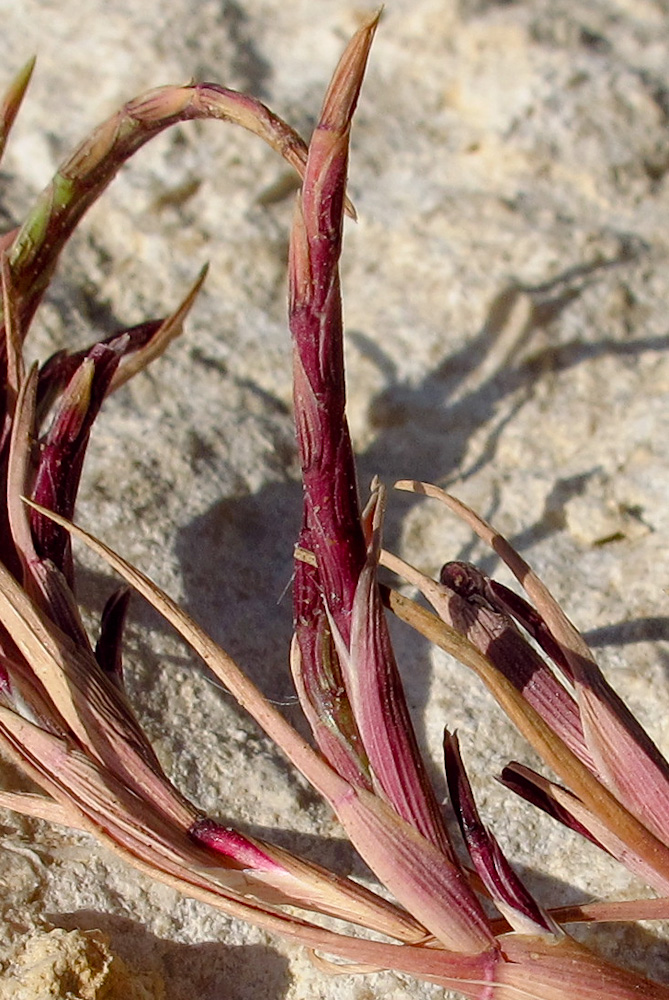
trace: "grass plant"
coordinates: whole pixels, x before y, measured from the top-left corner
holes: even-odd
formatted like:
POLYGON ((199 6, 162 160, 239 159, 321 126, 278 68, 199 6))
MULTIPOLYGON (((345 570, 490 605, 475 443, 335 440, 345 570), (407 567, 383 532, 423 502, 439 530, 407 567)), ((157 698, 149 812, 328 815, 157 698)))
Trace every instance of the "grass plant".
MULTIPOLYGON (((344 216, 355 214, 346 196, 350 130, 378 18, 365 22, 347 46, 328 90, 309 144, 257 100, 210 83, 161 88, 130 102, 104 123, 67 159, 20 228, 2 237, 2 391, 0 582, 0 745, 44 794, 0 792, 0 805, 88 832, 141 871, 197 899, 345 964, 346 970, 394 969, 453 990, 473 1000, 668 1000, 669 987, 609 963, 570 937, 570 922, 669 918, 669 766, 601 672, 585 642, 528 564, 490 524, 437 486, 408 479, 394 485, 443 503, 495 551, 526 593, 523 598, 468 564, 447 562, 436 582, 381 547, 386 488, 377 480, 362 507, 347 422, 339 264, 344 216), (120 555, 71 522, 90 430, 107 396, 156 358, 180 331, 204 274, 171 316, 122 331, 79 352, 62 352, 27 371, 22 346, 65 244, 87 209, 136 150, 167 127, 196 117, 239 124, 267 141, 301 176, 289 249, 289 318, 293 347, 294 409, 303 484, 302 525, 295 549, 294 638, 286 656, 314 744, 305 741, 240 668, 178 605, 120 555), (169 781, 124 692, 122 658, 123 624, 131 587, 163 615, 332 808, 351 842, 385 890, 377 892, 203 814, 169 781), (444 758, 450 809, 461 832, 457 844, 420 755, 387 627, 388 610, 469 667, 482 680, 555 777, 550 779, 512 761, 501 776, 507 787, 596 844, 645 880, 656 896, 648 900, 597 903, 551 911, 529 893, 478 812, 455 733, 444 732, 444 758), (102 556, 126 581, 106 604, 96 642, 85 631, 74 594, 73 535, 102 556), (433 611, 378 583, 379 564, 418 587, 433 611), (319 922, 319 914, 336 919, 333 927, 319 922), (374 933, 357 937, 355 925, 374 933)), ((30 64, 16 77, 0 110, 0 152, 29 83, 30 64)))

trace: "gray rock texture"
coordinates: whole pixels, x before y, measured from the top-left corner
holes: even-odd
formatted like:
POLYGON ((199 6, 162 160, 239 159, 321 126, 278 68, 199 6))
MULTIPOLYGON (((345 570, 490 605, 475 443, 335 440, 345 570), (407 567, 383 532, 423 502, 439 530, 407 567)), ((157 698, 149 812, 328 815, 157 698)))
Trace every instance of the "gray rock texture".
MULTIPOLYGON (((360 222, 348 225, 343 266, 351 420, 363 491, 371 479, 419 478, 445 485, 504 531, 543 577, 594 646, 608 675, 666 754, 669 750, 668 476, 669 438, 669 9, 663 0, 525 0, 389 0, 374 47, 354 132, 350 187, 360 222)), ((171 310, 207 260, 210 274, 184 335, 157 364, 109 401, 93 435, 77 519, 142 568, 197 617, 294 721, 298 719, 288 672, 291 554, 301 504, 291 417, 290 352, 285 316, 286 256, 293 201, 282 162, 254 138, 216 122, 175 128, 141 151, 87 216, 70 245, 30 337, 29 353, 36 358, 171 310)), ((332 68, 364 10, 346 0, 286 3, 275 0, 117 0, 3 0, 0 46, 3 85, 33 51, 39 56, 36 74, 3 163, 0 216, 7 228, 21 218, 66 153, 97 123, 143 89, 196 77, 251 91, 308 136, 332 68)), ((392 973, 331 978, 312 967, 307 954, 153 884, 80 835, 5 813, 0 818, 1 936, 6 972, 0 996, 20 1000, 65 996, 232 1000, 369 1000, 442 995, 392 973), (51 956, 66 944, 80 966, 89 952, 95 959, 74 988, 51 956)), ((368 877, 328 810, 154 614, 136 600, 128 635, 127 670, 134 704, 171 777, 203 809, 362 879, 368 877)), ((625 871, 504 792, 493 780, 507 759, 534 760, 475 678, 400 628, 396 645, 421 740, 440 788, 442 726, 458 729, 482 814, 543 902, 555 905, 586 898, 623 898, 644 891, 625 871)), ((386 546, 433 574, 446 559, 469 558, 508 582, 497 561, 434 501, 390 497, 386 546)), ((669 980, 665 929, 606 926, 580 933, 603 951, 669 980)), ((92 623, 115 582, 102 564, 80 551, 80 598, 92 623)), ((13 788, 21 779, 3 764, 1 780, 13 788)))

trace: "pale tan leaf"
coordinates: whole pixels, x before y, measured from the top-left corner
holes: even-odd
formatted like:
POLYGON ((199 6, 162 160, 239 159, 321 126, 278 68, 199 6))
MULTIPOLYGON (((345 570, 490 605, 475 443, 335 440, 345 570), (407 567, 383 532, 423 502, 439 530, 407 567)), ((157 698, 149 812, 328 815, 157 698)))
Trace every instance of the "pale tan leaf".
POLYGON ((68 808, 44 796, 30 793, 0 791, 0 806, 26 816, 30 816, 74 829, 78 829, 87 832, 85 826, 79 823, 76 811, 68 808))
POLYGON ((30 464, 30 451, 35 428, 35 405, 38 376, 37 365, 33 365, 27 377, 22 380, 16 402, 10 439, 7 475, 7 494, 6 499, 9 524, 13 542, 24 566, 24 573, 29 574, 29 563, 37 559, 30 529, 28 512, 20 497, 29 489, 28 477, 30 464))

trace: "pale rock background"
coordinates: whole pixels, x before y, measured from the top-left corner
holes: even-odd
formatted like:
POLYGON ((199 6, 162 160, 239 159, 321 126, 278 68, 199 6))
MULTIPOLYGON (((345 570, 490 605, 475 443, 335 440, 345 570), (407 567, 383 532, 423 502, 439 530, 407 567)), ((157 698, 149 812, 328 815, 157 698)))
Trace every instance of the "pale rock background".
MULTIPOLYGON (((669 5, 663 0, 537 0, 503 3, 467 0, 389 0, 374 48, 354 133, 350 187, 361 221, 347 227, 344 269, 351 419, 364 490, 372 476, 427 478, 448 486, 506 532, 542 575, 595 646, 608 673, 665 751, 669 751, 668 483, 669 443, 669 5)), ((154 368, 110 400, 93 436, 78 517, 183 602, 296 720, 288 672, 291 548, 299 516, 285 305, 285 264, 292 203, 282 163, 253 137, 215 123, 181 126, 151 143, 121 174, 73 239, 31 335, 30 354, 39 357, 171 309, 207 259, 211 273, 184 336, 154 368)), ((280 2, 276 0, 79 0, 3 0, 0 48, 3 86, 31 53, 38 53, 37 72, 3 165, 0 213, 6 228, 21 217, 62 158, 95 124, 143 89, 196 77, 250 90, 308 135, 338 54, 367 7, 344 0, 280 2)), ((394 974, 332 978, 313 969, 306 954, 149 882, 82 837, 7 813, 0 819, 3 999, 52 997, 369 1000, 442 995, 394 974)), ((175 782, 205 809, 344 871, 367 877, 330 814, 228 697, 203 677, 191 655, 138 600, 128 634, 127 671, 136 708, 175 782)), ((421 740, 429 750, 438 783, 441 729, 458 727, 482 812, 541 900, 551 903, 640 892, 628 874, 501 790, 492 778, 509 758, 533 759, 474 679, 400 629, 398 651, 421 740)), ((386 544, 432 573, 448 558, 474 559, 506 580, 495 560, 443 508, 402 495, 391 497, 386 544)), ((586 933, 603 950, 669 978, 662 928, 605 927, 586 933)), ((114 581, 103 565, 81 552, 81 598, 93 621, 114 581)), ((14 786, 18 776, 4 767, 1 780, 14 786)))

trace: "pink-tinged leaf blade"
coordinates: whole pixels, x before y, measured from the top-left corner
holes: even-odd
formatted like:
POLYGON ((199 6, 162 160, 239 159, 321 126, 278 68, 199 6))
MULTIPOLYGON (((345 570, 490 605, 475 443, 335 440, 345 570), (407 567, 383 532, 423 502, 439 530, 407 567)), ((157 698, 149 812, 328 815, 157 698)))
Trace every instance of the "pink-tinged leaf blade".
MULTIPOLYGON (((505 641, 506 655, 497 655, 496 640, 514 626, 480 601, 473 603, 448 587, 438 583, 392 553, 382 551, 381 564, 417 587, 438 613, 438 619, 394 591, 386 591, 388 603, 392 610, 461 662, 473 669, 484 682, 514 723, 546 760, 545 737, 549 731, 552 736, 551 766, 555 766, 557 753, 563 744, 580 761, 590 765, 591 760, 584 743, 579 717, 568 693, 553 676, 547 667, 524 642, 518 650, 516 645, 520 638, 516 632, 509 654, 509 643, 505 641), (543 722, 542 736, 530 720, 532 712, 536 712, 543 722)), ((471 577, 472 567, 467 567, 467 577, 471 577)))
MULTIPOLYGON (((469 578, 474 574, 477 580, 477 591, 492 607, 501 600, 503 607, 508 607, 569 677, 576 681, 580 710, 568 695, 558 699, 550 698, 548 712, 540 710, 552 727, 591 770, 612 789, 617 791, 622 801, 665 842, 669 844, 669 766, 626 707, 605 680, 592 658, 586 669, 575 676, 566 654, 553 637, 541 615, 510 591, 471 568, 469 578), (587 747, 583 727, 587 733, 587 747)), ((460 564, 448 564, 442 571, 442 581, 458 589, 455 582, 460 564)), ((500 666, 500 639, 496 637, 488 650, 477 643, 500 666)))
POLYGON ((114 373, 107 391, 108 396, 164 352, 170 342, 182 332, 182 324, 203 282, 207 269, 203 269, 197 281, 175 313, 165 319, 150 320, 116 332, 78 352, 57 351, 40 367, 37 397, 37 426, 41 427, 56 401, 83 362, 95 347, 103 345, 119 353, 119 366, 114 373))
POLYGON ((348 879, 340 877, 320 866, 303 860, 283 849, 223 826, 210 819, 201 819, 190 829, 189 836, 199 844, 228 859, 269 890, 277 890, 277 900, 355 923, 408 942, 418 942, 425 938, 425 928, 400 908, 348 879))
POLYGON ((339 818, 353 844, 379 878, 407 910, 420 918, 425 927, 446 947, 454 951, 474 954, 494 948, 494 939, 487 918, 460 868, 400 817, 380 798, 362 789, 351 790, 332 803, 339 818))
POLYGON ((6 512, 8 520, 8 530, 3 537, 3 562, 23 585, 29 597, 81 648, 89 650, 89 642, 71 589, 63 573, 49 560, 38 555, 30 526, 29 511, 21 498, 31 488, 32 446, 34 438, 37 373, 34 367, 21 385, 15 408, 7 465, 7 495, 6 512))
MULTIPOLYGON (((286 934, 285 920, 291 920, 272 908, 274 903, 302 906, 350 920, 358 919, 385 934, 407 942, 423 940, 425 929, 397 907, 360 886, 278 849, 222 829, 206 820, 198 820, 185 830, 177 819, 168 820, 149 798, 138 797, 100 764, 84 756, 69 740, 55 737, 10 712, 0 710, 0 735, 25 768, 61 804, 57 820, 91 832, 138 868, 148 865, 150 874, 169 882, 177 878, 179 890, 248 920, 286 934), (204 848, 218 846, 224 848, 213 855, 204 848), (274 872, 276 884, 266 877, 274 872), (193 835, 199 828, 202 836, 193 835)), ((36 801, 34 796, 26 803, 14 798, 10 805, 16 809, 26 805, 29 813, 53 818, 53 805, 47 800, 36 801)), ((317 944, 321 946, 342 940, 346 949, 347 937, 329 934, 317 944)), ((294 925, 306 931, 311 925, 298 920, 294 925)), ((316 946, 314 937, 304 942, 316 946)))
MULTIPOLYGON (((669 878, 669 853, 665 845, 634 816, 616 797, 570 750, 492 662, 450 626, 435 615, 399 594, 386 589, 384 599, 393 612, 431 641, 474 671, 483 681, 519 731, 530 743, 543 759, 606 827, 614 831, 632 852, 656 870, 658 877, 669 878)), ((385 552, 383 563, 394 570, 398 560, 385 552)))
MULTIPOLYGON (((49 430, 41 444, 39 462, 31 495, 36 502, 69 518, 73 515, 82 467, 92 425, 99 411, 119 362, 120 352, 103 345, 95 345, 70 380, 59 401, 49 430)), ((34 509, 30 518, 36 552, 44 560, 50 560, 65 576, 71 588, 74 582, 68 533, 34 509)))
MULTIPOLYGON (((301 646, 295 636, 291 644, 290 664, 296 693, 320 751, 341 777, 358 787, 372 788, 372 780, 367 756, 350 705, 341 676, 336 650, 325 614, 321 612, 313 621, 311 628, 301 633, 301 646)), ((320 605, 320 591, 316 597, 320 605)), ((297 577, 293 586, 298 585, 297 577)))
MULTIPOLYGON (((578 821, 571 811, 562 804, 562 796, 554 795, 550 790, 554 784, 523 765, 513 761, 504 767, 498 779, 500 783, 568 828, 578 833, 601 849, 606 850, 602 844, 597 840, 587 827, 578 821)), ((564 788, 564 801, 570 804, 579 802, 578 798, 564 788)))
MULTIPOLYGON (((39 384, 37 394, 37 427, 41 428, 57 400, 78 369, 94 348, 103 345, 116 351, 120 357, 119 366, 123 365, 126 358, 136 352, 141 352, 158 333, 166 321, 158 319, 144 322, 116 332, 103 339, 90 344, 82 350, 74 352, 59 350, 49 357, 39 369, 39 384)), ((114 386, 118 368, 111 382, 114 386)))
POLYGON ((354 598, 351 620, 350 653, 342 647, 340 653, 346 685, 364 745, 370 760, 377 792, 387 798, 402 817, 433 843, 454 863, 455 858, 441 813, 423 765, 404 697, 385 618, 377 582, 378 561, 380 552, 384 497, 383 489, 375 482, 371 501, 365 513, 370 534, 366 561, 360 575, 354 598))
POLYGON ((484 826, 479 814, 461 756, 457 736, 445 730, 444 739, 445 766, 450 798, 467 849, 476 870, 490 894, 493 901, 515 931, 527 934, 546 935, 550 937, 561 936, 561 931, 554 921, 531 896, 505 857, 494 835, 484 826))
POLYGON ((591 688, 586 681, 578 685, 581 716, 588 745, 596 762, 597 770, 605 784, 615 792, 621 800, 665 845, 669 846, 669 766, 645 732, 624 703, 603 678, 591 688))
POLYGON ((641 920, 662 920, 669 919, 669 897, 626 900, 607 902, 599 901, 554 908, 550 911, 552 916, 560 923, 570 923, 627 922, 641 920))
POLYGON ((505 609, 506 613, 514 618, 537 643, 552 662, 556 664, 570 682, 573 682, 573 672, 560 646, 554 639, 543 619, 533 607, 519 595, 495 580, 489 580, 490 592, 499 606, 505 609))
POLYGON ((573 794, 559 785, 544 778, 523 765, 512 763, 503 769, 500 781, 507 787, 571 829, 576 831, 616 859, 660 893, 669 894, 669 878, 629 848, 609 827, 604 824, 573 794))
POLYGON ((644 849, 626 821, 619 819, 633 837, 635 845, 629 842, 619 826, 613 831, 645 858, 648 851, 657 855, 657 865, 665 872, 669 850, 669 765, 624 703, 608 684, 584 640, 542 582, 505 538, 467 506, 434 485, 412 481, 401 481, 395 487, 437 498, 463 519, 501 558, 522 585, 572 669, 585 740, 602 781, 626 809, 648 829, 648 844, 644 849))
POLYGON ((663 1000, 669 995, 669 987, 652 982, 634 973, 623 970, 601 959, 572 939, 565 936, 556 943, 525 935, 507 935, 500 942, 506 962, 496 968, 496 988, 489 994, 490 1000, 594 1000, 663 1000))
POLYGON ((496 666, 514 685, 576 756, 596 774, 593 760, 586 744, 577 703, 571 694, 557 679, 547 665, 523 637, 498 601, 492 581, 473 565, 453 561, 442 568, 440 576, 441 583, 446 590, 434 606, 442 618, 447 621, 493 662, 496 666))

